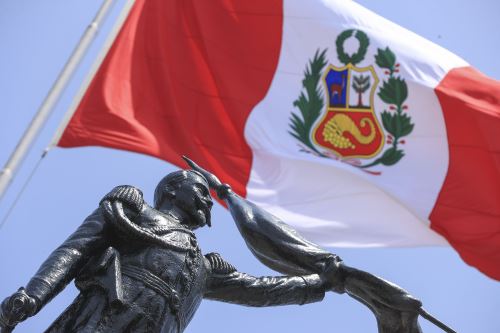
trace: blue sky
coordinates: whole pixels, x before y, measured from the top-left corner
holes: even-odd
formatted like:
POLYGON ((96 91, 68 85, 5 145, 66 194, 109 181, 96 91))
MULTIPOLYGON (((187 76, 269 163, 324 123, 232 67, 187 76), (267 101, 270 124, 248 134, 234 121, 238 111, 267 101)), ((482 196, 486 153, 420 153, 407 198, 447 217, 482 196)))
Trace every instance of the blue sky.
MULTIPOLYGON (((159 179, 174 168, 165 162, 138 154, 102 148, 90 147, 73 149, 54 149, 43 161, 0 233, 0 298, 5 297, 26 283, 49 253, 65 239, 97 205, 101 197, 115 185, 132 184, 143 189, 147 200, 151 201, 154 187, 159 179)), ((5 162, 100 4, 98 0, 0 1, 0 100, 2 119, 0 123, 0 164, 5 162)), ((426 309, 459 332, 500 332, 500 285, 462 262, 451 248, 406 248, 402 249, 332 249, 350 265, 370 271, 400 285, 422 300, 426 309)), ((387 18, 441 45, 464 58, 475 67, 493 78, 500 79, 498 56, 500 49, 499 21, 500 3, 493 0, 472 1, 452 0, 430 1, 364 0, 358 2, 387 18)), ((295 306, 266 309, 254 309, 206 301, 202 305, 186 332, 302 332, 307 331, 376 332, 375 320, 367 309, 348 297, 330 294, 320 303, 301 307, 295 306)), ((87 72, 124 0, 118 0, 108 20, 73 79, 0 206, 0 219, 4 216, 52 135, 87 72)), ((227 212, 217 205, 213 213, 213 228, 198 232, 203 252, 217 251, 240 270, 255 275, 275 274, 256 261, 246 248, 227 212)), ((20 325, 16 332, 42 332, 72 300, 78 291, 71 285, 35 317, 20 325)), ((423 332, 441 332, 422 319, 423 332)))

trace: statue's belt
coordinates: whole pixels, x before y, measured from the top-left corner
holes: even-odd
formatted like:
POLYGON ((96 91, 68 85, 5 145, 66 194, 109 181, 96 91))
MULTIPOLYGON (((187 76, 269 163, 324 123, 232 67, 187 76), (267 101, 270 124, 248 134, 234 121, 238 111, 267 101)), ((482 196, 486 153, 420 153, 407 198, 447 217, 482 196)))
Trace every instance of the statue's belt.
POLYGON ((122 274, 127 276, 142 283, 147 287, 153 290, 164 297, 167 301, 169 305, 170 309, 173 314, 177 316, 180 304, 178 293, 171 287, 162 279, 147 270, 134 265, 122 265, 121 270, 122 274))

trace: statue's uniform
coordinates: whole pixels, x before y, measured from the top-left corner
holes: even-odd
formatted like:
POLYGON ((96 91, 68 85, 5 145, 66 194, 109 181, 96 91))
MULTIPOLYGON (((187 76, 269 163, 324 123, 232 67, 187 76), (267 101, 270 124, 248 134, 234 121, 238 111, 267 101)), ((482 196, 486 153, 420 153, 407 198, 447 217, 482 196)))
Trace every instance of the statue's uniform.
POLYGON ((167 216, 144 204, 133 222, 154 232, 165 244, 152 244, 119 230, 105 218, 102 208, 97 209, 84 222, 42 265, 26 287, 27 294, 37 298, 42 307, 74 278, 80 294, 64 313, 49 327, 48 332, 182 332, 190 321, 202 299, 206 298, 251 306, 263 306, 307 303, 321 300, 324 296, 324 289, 318 275, 295 277, 265 277, 257 278, 237 271, 216 254, 202 255, 193 233, 167 216))

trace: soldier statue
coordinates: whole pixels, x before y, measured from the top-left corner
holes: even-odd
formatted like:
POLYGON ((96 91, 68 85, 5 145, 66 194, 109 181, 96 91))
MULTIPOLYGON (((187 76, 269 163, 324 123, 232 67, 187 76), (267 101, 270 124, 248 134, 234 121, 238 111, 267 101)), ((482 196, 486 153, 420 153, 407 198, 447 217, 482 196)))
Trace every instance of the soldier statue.
POLYGON ((73 280, 81 293, 45 332, 150 332, 175 333, 184 331, 203 298, 257 307, 293 304, 305 304, 322 300, 326 291, 345 293, 367 306, 375 315, 379 333, 422 333, 417 317, 422 316, 449 333, 455 332, 425 311, 420 301, 398 286, 364 271, 345 265, 340 258, 304 238, 283 221, 233 192, 228 184, 223 184, 218 178, 189 159, 183 157, 193 169, 173 172, 164 177, 156 187, 153 208, 146 203, 140 190, 132 186, 117 186, 101 200, 99 206, 67 240, 48 257, 28 284, 3 301, 0 307, 0 333, 11 332, 18 323, 35 314, 73 280), (214 190, 218 197, 226 203, 241 235, 254 256, 264 264, 285 275, 277 277, 255 277, 240 272, 217 253, 202 254, 193 231, 198 228, 211 225, 211 208, 213 204, 209 189, 214 190))
MULTIPOLYGON (((310 274, 297 276, 255 277, 239 272, 217 253, 202 254, 193 231, 198 228, 211 225, 211 213, 212 201, 207 180, 201 173, 193 170, 181 170, 169 174, 160 181, 155 190, 153 208, 145 203, 141 191, 131 186, 118 186, 102 199, 99 206, 66 241, 50 255, 27 285, 2 302, 0 314, 0 332, 10 332, 20 322, 35 314, 73 280, 80 292, 74 301, 45 332, 182 332, 186 328, 203 298, 258 307, 316 302, 323 299, 325 291, 334 288, 332 281, 336 281, 336 270, 327 270, 321 274, 310 274)), ((337 282, 336 291, 342 292, 337 282)))

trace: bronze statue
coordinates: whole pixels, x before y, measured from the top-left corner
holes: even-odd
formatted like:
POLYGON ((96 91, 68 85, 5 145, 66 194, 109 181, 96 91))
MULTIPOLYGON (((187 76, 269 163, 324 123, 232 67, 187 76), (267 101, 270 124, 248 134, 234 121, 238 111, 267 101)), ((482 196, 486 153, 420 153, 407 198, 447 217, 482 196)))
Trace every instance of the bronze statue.
POLYGON ((454 332, 430 316, 423 310, 419 301, 397 286, 370 274, 344 265, 339 257, 323 250, 304 239, 286 224, 232 192, 229 186, 221 183, 217 178, 186 158, 193 170, 174 171, 162 179, 155 189, 154 208, 145 203, 140 190, 131 186, 118 186, 102 199, 99 206, 67 240, 50 255, 27 285, 2 302, 0 312, 0 332, 10 332, 20 322, 35 314, 74 279, 80 293, 74 301, 45 332, 183 332, 204 297, 248 306, 268 306, 309 303, 322 300, 326 291, 345 292, 369 307, 376 316, 380 332, 421 333, 417 320, 419 313, 448 332, 454 332), (211 224, 212 199, 209 191, 212 187, 221 199, 226 201, 243 237, 253 253, 262 263, 288 276, 258 278, 239 272, 217 253, 201 254, 193 230, 211 224))
POLYGON ((100 205, 66 241, 50 255, 27 285, 2 303, 1 321, 5 330, 13 329, 17 323, 35 314, 73 279, 81 293, 59 318, 48 328, 47 332, 182 332, 191 319, 203 298, 207 298, 251 306, 266 306, 307 303, 321 300, 329 286, 328 278, 323 278, 316 274, 293 277, 264 277, 258 278, 239 272, 217 254, 212 253, 202 256, 193 230, 211 223, 210 211, 212 203, 207 182, 202 175, 194 171, 177 171, 166 176, 156 187, 154 208, 145 203, 139 190, 130 186, 119 186, 103 198, 100 205))

